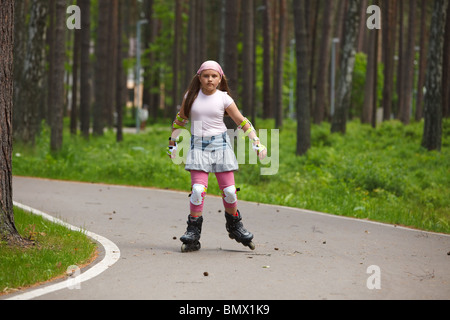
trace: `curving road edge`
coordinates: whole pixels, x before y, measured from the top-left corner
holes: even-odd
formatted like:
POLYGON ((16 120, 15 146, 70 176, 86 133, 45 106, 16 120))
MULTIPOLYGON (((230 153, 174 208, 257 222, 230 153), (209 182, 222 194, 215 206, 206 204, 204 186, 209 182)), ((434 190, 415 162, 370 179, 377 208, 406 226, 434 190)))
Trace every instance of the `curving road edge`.
POLYGON ((108 269, 120 259, 120 249, 111 241, 106 238, 96 234, 68 224, 50 215, 38 210, 14 201, 14 205, 23 210, 42 217, 52 222, 60 224, 74 231, 83 231, 86 235, 99 243, 103 246, 105 253, 104 258, 99 262, 86 271, 80 274, 74 278, 70 278, 64 281, 58 283, 19 294, 5 300, 29 300, 59 290, 76 286, 97 276, 108 269))

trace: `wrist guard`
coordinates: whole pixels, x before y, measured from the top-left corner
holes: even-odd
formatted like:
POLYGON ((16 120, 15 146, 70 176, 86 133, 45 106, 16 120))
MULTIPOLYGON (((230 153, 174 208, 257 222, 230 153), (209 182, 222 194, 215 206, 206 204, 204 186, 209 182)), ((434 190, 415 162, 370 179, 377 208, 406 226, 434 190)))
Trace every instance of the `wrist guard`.
POLYGON ((189 120, 185 119, 180 116, 180 112, 178 112, 176 118, 173 123, 172 126, 173 129, 186 129, 185 127, 189 122, 189 120), (177 124, 176 121, 177 121, 182 124, 181 125, 177 124))
POLYGON ((251 122, 246 118, 245 117, 243 121, 238 127, 238 129, 243 130, 243 127, 247 124, 251 125, 250 126, 250 128, 246 131, 245 132, 245 136, 248 136, 251 132, 255 131, 255 130, 251 122))

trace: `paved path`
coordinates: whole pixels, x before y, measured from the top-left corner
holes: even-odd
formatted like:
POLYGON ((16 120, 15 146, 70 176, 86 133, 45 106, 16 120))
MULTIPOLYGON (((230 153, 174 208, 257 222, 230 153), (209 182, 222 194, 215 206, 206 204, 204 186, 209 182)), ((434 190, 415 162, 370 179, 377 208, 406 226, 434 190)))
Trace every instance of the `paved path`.
MULTIPOLYGON (((221 198, 208 195, 206 200, 201 252, 181 254, 179 237, 185 232, 188 202, 187 193, 150 189, 82 183, 75 183, 16 177, 13 182, 14 200, 44 212, 109 239, 120 249, 120 259, 96 277, 84 282, 75 290, 64 289, 37 297, 39 299, 262 299, 450 299, 450 236, 430 233, 307 211, 240 201, 245 226, 255 234, 256 251, 252 251, 229 239, 225 230, 221 198), (380 289, 369 289, 367 285, 370 276, 369 284, 376 285, 379 278, 380 289), (368 268, 374 265, 380 269, 367 274, 368 268)), ((12 298, 15 294, 0 298, 12 298)))

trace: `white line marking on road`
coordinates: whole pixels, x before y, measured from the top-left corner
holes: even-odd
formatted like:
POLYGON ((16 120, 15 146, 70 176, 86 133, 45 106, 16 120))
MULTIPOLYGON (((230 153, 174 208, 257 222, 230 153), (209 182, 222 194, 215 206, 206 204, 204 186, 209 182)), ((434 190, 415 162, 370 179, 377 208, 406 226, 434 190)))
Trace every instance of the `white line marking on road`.
POLYGON ((20 203, 14 202, 14 205, 33 214, 38 215, 52 222, 60 224, 74 231, 82 231, 89 237, 100 243, 104 247, 105 255, 103 259, 86 271, 82 273, 75 278, 70 278, 67 280, 51 285, 26 292, 21 294, 15 295, 5 300, 30 300, 49 293, 68 288, 75 283, 79 284, 95 277, 105 271, 118 261, 120 257, 120 249, 111 241, 101 236, 96 234, 71 225, 60 220, 50 215, 20 203))

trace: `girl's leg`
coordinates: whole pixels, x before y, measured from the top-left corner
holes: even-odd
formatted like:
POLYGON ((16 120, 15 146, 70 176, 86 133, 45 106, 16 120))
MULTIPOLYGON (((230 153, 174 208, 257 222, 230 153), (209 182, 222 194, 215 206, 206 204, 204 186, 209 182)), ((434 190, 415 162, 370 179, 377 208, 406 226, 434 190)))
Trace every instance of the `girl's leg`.
POLYGON ((225 209, 226 213, 234 216, 237 215, 237 199, 235 183, 234 174, 233 170, 228 172, 216 173, 216 177, 219 185, 220 190, 222 190, 223 202, 225 209))
POLYGON ((235 183, 234 178, 234 172, 226 172, 222 173, 217 173, 216 175, 219 185, 219 186, 223 193, 223 201, 226 213, 225 212, 226 224, 226 228, 228 232, 231 239, 234 239, 238 242, 243 244, 244 246, 248 246, 251 250, 255 250, 255 246, 252 241, 253 237, 254 237, 252 233, 245 229, 242 222, 242 217, 240 213, 237 209, 237 199, 235 183))
POLYGON ((201 171, 191 171, 191 182, 192 192, 190 200, 190 213, 192 217, 198 217, 202 216, 204 201, 208 185, 208 173, 201 171))

